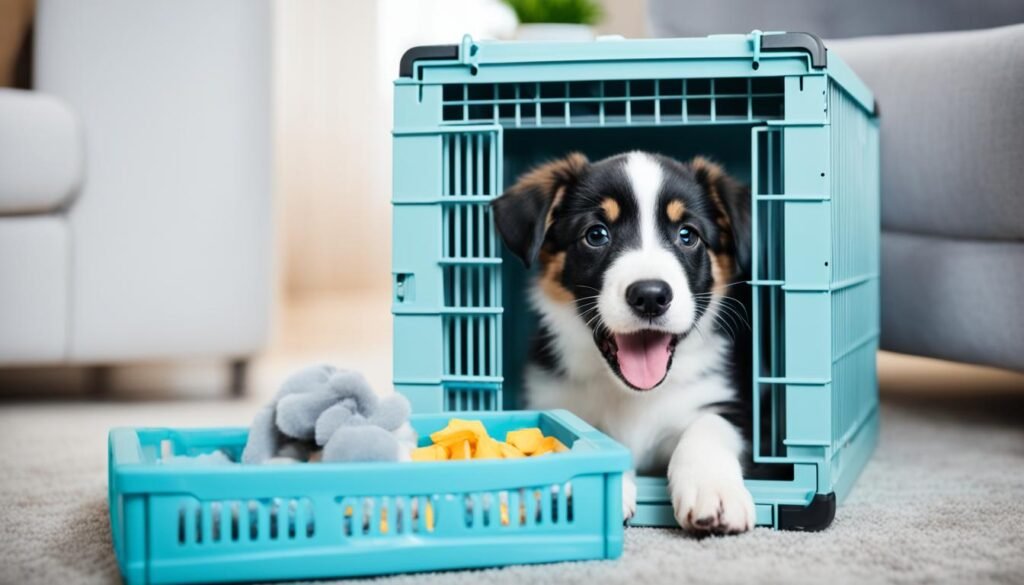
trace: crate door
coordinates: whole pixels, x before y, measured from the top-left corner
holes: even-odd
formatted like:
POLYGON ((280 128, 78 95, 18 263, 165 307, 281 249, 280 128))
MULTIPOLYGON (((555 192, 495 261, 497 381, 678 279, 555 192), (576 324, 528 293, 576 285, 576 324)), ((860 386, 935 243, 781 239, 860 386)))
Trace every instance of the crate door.
POLYGON ((443 136, 442 253, 441 263, 443 292, 442 327, 443 366, 442 375, 443 407, 448 411, 500 410, 502 403, 502 268, 501 243, 493 224, 490 201, 501 193, 501 128, 454 131, 443 136))
POLYGON ((752 347, 754 451, 755 461, 773 461, 785 456, 785 345, 784 249, 785 236, 784 205, 787 199, 783 187, 783 128, 759 126, 752 130, 751 186, 752 240, 752 347))

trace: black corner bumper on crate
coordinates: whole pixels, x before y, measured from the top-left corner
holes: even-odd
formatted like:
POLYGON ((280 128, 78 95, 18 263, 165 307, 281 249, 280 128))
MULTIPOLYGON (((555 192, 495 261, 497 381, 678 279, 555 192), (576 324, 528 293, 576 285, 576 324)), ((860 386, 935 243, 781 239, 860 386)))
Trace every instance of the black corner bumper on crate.
POLYGON ((778 529, 782 530, 805 531, 820 531, 829 527, 834 519, 837 504, 835 492, 826 494, 816 494, 809 505, 805 506, 785 505, 778 505, 778 529))
POLYGON ((827 66, 827 50, 822 40, 814 34, 806 32, 795 32, 790 33, 763 35, 761 39, 761 51, 805 51, 810 55, 812 68, 822 69, 827 66))
POLYGON ((401 58, 399 69, 399 77, 413 77, 414 63, 419 60, 441 60, 458 59, 459 45, 453 44, 446 45, 428 45, 412 47, 405 52, 401 58))

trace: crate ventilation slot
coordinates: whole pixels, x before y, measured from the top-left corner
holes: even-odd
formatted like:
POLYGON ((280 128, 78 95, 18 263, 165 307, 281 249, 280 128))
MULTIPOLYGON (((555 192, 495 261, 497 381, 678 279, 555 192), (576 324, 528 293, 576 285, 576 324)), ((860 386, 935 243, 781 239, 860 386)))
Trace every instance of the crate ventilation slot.
POLYGON ((745 123, 782 119, 784 115, 783 80, 778 77, 753 78, 666 79, 480 84, 447 84, 442 89, 442 119, 444 123, 493 122, 512 128, 530 127, 615 126, 733 122, 745 123))

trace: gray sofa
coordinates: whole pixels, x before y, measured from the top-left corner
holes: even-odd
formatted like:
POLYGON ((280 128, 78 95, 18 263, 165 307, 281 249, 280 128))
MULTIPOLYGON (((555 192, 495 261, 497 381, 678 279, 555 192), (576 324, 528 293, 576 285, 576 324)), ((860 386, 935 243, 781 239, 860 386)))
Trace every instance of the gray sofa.
POLYGON ((893 351, 1024 370, 1024 25, 977 31, 865 38, 832 42, 830 48, 846 60, 876 92, 882 114, 882 347, 893 351))
MULTIPOLYGON (((825 41, 829 50, 841 56, 875 91, 882 117, 882 348, 898 352, 1024 370, 1024 24, 980 30, 870 37, 825 41)), ((826 38, 866 33, 941 30, 1024 22, 1024 3, 992 1, 975 3, 932 1, 832 3, 802 1, 762 2, 738 0, 650 1, 651 30, 658 36, 688 36, 753 30, 808 30, 826 38)))

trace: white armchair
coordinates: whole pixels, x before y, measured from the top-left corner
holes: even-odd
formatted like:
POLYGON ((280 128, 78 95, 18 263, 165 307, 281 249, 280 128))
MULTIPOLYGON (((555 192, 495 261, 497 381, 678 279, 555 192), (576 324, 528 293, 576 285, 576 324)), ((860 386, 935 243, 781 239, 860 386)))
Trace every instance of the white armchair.
POLYGON ((267 2, 246 0, 165 2, 40 0, 35 26, 34 91, 0 90, 0 366, 40 364, 114 365, 136 361, 221 356, 238 365, 264 345, 267 336, 271 297, 270 9, 267 2))

